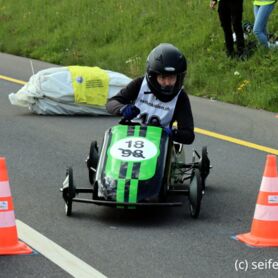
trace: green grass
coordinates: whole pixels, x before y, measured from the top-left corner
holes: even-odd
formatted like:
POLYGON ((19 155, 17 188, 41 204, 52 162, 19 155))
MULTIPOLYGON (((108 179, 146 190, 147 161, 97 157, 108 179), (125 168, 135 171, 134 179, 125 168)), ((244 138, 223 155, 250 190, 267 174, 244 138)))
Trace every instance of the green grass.
MULTIPOLYGON (((189 67, 185 85, 188 93, 260 109, 278 112, 278 51, 270 51, 259 48, 246 62, 227 59, 225 55, 223 33, 219 23, 217 12, 209 10, 209 0, 102 0, 43 0, 12 0, 6 1, 0 0, 0 51, 28 57, 62 65, 77 65, 99 66, 105 69, 122 72, 132 77, 144 74, 146 58, 151 49, 161 42, 169 42, 174 44, 184 52, 188 60, 189 67)), ((270 18, 268 29, 272 32, 278 30, 278 10, 277 5, 270 18)), ((253 22, 252 1, 245 1, 244 19, 253 22)))

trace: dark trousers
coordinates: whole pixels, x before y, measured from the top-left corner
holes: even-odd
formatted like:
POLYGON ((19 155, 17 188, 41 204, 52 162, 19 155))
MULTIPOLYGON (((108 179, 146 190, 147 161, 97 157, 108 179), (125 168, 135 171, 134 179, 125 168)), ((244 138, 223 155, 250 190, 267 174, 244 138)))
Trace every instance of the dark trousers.
POLYGON ((238 54, 242 54, 244 47, 244 41, 242 25, 243 2, 243 0, 220 0, 218 8, 219 17, 224 33, 226 49, 228 55, 232 55, 234 53, 233 30, 236 35, 236 41, 238 54))

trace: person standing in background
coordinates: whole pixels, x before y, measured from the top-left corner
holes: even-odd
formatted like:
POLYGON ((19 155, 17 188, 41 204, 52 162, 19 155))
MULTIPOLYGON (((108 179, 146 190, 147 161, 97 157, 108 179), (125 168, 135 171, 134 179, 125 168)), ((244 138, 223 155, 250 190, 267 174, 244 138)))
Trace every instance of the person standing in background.
POLYGON ((267 30, 267 24, 269 17, 273 10, 275 5, 276 0, 256 0, 253 2, 254 6, 254 12, 255 20, 253 28, 253 32, 257 39, 261 45, 267 48, 275 47, 275 44, 273 44, 269 43, 268 39, 267 30))
POLYGON ((224 32, 226 51, 227 56, 233 58, 237 56, 240 58, 243 57, 245 45, 244 44, 244 39, 242 25, 243 1, 244 0, 210 0, 210 8, 214 10, 218 2, 218 11, 220 22, 224 32), (233 30, 236 36, 237 53, 235 53, 234 49, 233 30))

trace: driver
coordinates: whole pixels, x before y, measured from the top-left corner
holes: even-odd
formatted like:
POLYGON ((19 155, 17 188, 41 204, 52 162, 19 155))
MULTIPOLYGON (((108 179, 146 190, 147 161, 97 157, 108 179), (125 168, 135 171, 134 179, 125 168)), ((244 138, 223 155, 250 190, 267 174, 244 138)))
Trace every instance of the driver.
POLYGON ((145 76, 137 78, 132 81, 116 95, 108 100, 106 107, 108 112, 114 115, 122 116, 128 120, 139 121, 144 124, 154 124, 163 127, 166 133, 171 137, 173 141, 184 144, 191 144, 195 139, 193 118, 189 99, 183 88, 183 83, 187 68, 187 63, 184 55, 176 47, 171 44, 165 43, 160 44, 151 51, 147 59, 147 67, 145 76), (177 122, 177 128, 173 128, 173 122, 177 122))

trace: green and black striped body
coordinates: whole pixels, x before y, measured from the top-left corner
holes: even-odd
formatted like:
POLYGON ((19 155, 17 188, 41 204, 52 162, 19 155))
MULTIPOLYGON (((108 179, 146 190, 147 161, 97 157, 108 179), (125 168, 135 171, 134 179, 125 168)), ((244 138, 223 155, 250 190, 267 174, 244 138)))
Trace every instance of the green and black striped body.
POLYGON ((158 201, 162 188, 165 184, 164 174, 167 159, 168 141, 169 141, 167 136, 160 127, 134 125, 136 126, 122 125, 117 125, 106 131, 104 139, 102 151, 97 174, 98 192, 98 196, 106 200, 113 201, 120 203, 128 203, 149 202, 158 201))

